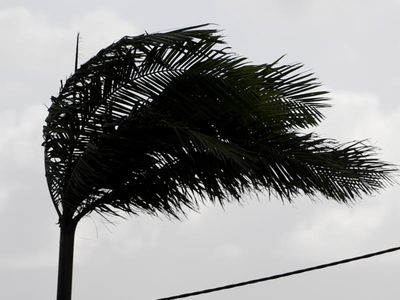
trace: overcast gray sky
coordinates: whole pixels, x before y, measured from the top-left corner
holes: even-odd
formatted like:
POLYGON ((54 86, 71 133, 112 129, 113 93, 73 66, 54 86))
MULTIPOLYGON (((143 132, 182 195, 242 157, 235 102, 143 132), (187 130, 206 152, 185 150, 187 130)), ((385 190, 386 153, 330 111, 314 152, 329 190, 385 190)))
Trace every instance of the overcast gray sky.
MULTIPOLYGON (((279 0, 127 1, 52 1, 38 0, 34 1, 2 0, 0 4, 0 84, 1 98, 0 123, 0 298, 8 300, 32 300, 55 299, 58 250, 58 231, 56 214, 51 204, 44 177, 41 131, 50 97, 58 91, 60 79, 64 79, 73 72, 75 39, 78 30, 81 34, 80 62, 84 62, 102 48, 124 36, 178 28, 207 22, 218 23, 233 50, 256 62, 271 62, 285 53, 284 63, 303 62, 306 70, 312 70, 331 93, 333 107, 325 110, 327 119, 316 132, 345 141, 367 138, 381 149, 381 158, 400 165, 400 103, 399 99, 400 83, 400 0, 367 1, 279 0)), ((260 195, 260 200, 250 199, 242 206, 234 204, 224 207, 205 206, 181 222, 143 216, 114 220, 114 225, 107 224, 98 216, 86 217, 77 230, 73 300, 150 299, 255 278, 400 245, 398 230, 400 226, 400 187, 394 186, 373 197, 366 197, 351 207, 322 200, 315 202, 300 197, 294 204, 282 204, 279 200, 260 195)), ((391 254, 382 257, 303 275, 193 298, 217 300, 267 299, 399 299, 400 254, 391 254)))

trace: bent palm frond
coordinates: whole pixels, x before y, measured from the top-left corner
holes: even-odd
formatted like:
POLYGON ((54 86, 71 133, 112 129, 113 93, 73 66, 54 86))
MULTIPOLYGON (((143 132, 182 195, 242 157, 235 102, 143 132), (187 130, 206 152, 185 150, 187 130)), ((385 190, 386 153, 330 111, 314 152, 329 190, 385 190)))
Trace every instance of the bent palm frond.
POLYGON ((289 199, 300 194, 315 195, 319 193, 337 201, 346 202, 378 190, 390 182, 391 165, 383 162, 373 156, 374 149, 362 143, 343 144, 320 138, 314 134, 304 134, 299 131, 318 125, 323 118, 320 109, 327 106, 326 92, 318 90, 319 84, 312 75, 299 72, 301 65, 281 65, 277 62, 271 64, 255 65, 234 54, 226 47, 217 31, 206 26, 196 26, 166 33, 148 34, 135 37, 126 37, 104 49, 82 66, 68 80, 58 96, 53 98, 44 129, 46 174, 52 199, 60 215, 77 220, 92 211, 109 214, 119 214, 116 209, 132 213, 143 211, 152 214, 165 214, 176 217, 186 208, 195 209, 199 199, 223 202, 233 199, 239 200, 244 193, 250 190, 268 191, 289 199))

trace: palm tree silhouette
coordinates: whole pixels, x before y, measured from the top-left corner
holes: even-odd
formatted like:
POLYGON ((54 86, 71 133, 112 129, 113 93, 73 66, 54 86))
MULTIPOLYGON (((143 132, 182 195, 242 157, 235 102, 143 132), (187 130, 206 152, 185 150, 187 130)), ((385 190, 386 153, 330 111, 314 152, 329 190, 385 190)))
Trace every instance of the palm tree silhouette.
POLYGON ((112 215, 145 213, 178 218, 188 210, 195 210, 201 201, 221 202, 240 201, 247 191, 265 192, 290 201, 297 195, 321 196, 341 202, 347 202, 381 189, 391 182, 392 166, 374 157, 374 148, 362 142, 342 144, 306 131, 319 124, 323 117, 320 109, 327 106, 326 92, 318 90, 319 84, 312 74, 299 72, 301 65, 282 65, 278 62, 256 65, 233 53, 225 45, 218 31, 206 24, 163 33, 147 34, 134 37, 127 36, 101 51, 78 69, 66 82, 57 97, 53 97, 44 129, 45 167, 50 194, 59 218, 60 234, 59 270, 57 300, 71 300, 74 233, 79 220, 93 212, 105 216, 112 215))

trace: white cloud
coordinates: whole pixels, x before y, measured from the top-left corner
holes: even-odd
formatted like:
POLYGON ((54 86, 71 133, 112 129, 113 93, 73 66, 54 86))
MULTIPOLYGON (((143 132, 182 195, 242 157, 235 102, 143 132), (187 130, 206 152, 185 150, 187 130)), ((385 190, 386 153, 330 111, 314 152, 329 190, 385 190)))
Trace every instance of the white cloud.
POLYGON ((157 246, 160 238, 161 226, 160 222, 154 222, 155 218, 145 217, 140 218, 136 217, 128 220, 113 218, 113 224, 109 223, 101 217, 94 214, 80 221, 77 229, 75 242, 77 251, 76 260, 77 264, 84 264, 93 257, 93 253, 99 248, 107 248, 121 256, 131 256, 138 252, 145 251, 152 249, 157 246))
POLYGON ((0 78, 0 85, 5 99, 17 99, 24 102, 37 101, 48 103, 49 95, 57 92, 60 79, 64 79, 72 73, 74 66, 76 35, 79 30, 81 34, 81 39, 79 55, 79 62, 83 63, 94 55, 101 49, 125 35, 133 35, 138 34, 134 26, 120 17, 111 10, 94 10, 86 13, 79 18, 72 18, 65 24, 51 24, 46 15, 34 12, 22 7, 0 9, 0 34, 2 38, 2 47, 0 47, 0 61, 4 78, 0 78), (43 99, 32 99, 32 95, 38 95, 41 90, 43 99))
POLYGON ((23 270, 32 269, 49 268, 54 267, 57 263, 56 257, 52 254, 57 252, 56 245, 55 243, 53 247, 49 247, 40 251, 31 252, 27 251, 23 253, 4 255, 0 256, 0 267, 6 269, 12 269, 23 270))
POLYGON ((32 105, 25 108, 21 111, 12 110, 8 110, 0 112, 0 125, 2 129, 2 134, 0 137, 0 156, 2 164, 11 165, 22 167, 27 167, 37 163, 37 158, 41 156, 42 128, 46 112, 46 108, 44 106, 36 105, 32 105))
POLYGON ((344 91, 345 92, 336 92, 331 95, 333 107, 326 109, 325 113, 326 119, 317 130, 323 136, 336 138, 340 141, 344 142, 367 139, 373 145, 381 149, 383 157, 393 163, 399 163, 398 151, 400 144, 400 140, 395 138, 400 130, 400 107, 395 107, 388 111, 381 106, 382 100, 373 94, 344 91))
POLYGON ((38 66, 43 63, 56 62, 60 60, 69 60, 74 58, 75 41, 76 33, 81 32, 82 38, 83 50, 88 52, 81 55, 90 56, 95 54, 102 48, 119 39, 124 35, 134 35, 137 33, 135 27, 130 23, 124 20, 117 14, 110 10, 95 10, 88 12, 78 19, 73 17, 67 24, 58 25, 50 24, 45 14, 34 13, 27 9, 20 7, 0 10, 0 32, 5 41, 14 41, 11 43, 4 43, 0 50, 1 57, 8 54, 8 61, 11 65, 10 57, 18 59, 19 64, 24 65, 32 63, 38 66), (63 54, 71 54, 64 57, 63 54), (12 32, 8 28, 13 28, 12 32))
POLYGON ((30 189, 35 182, 39 186, 41 183, 36 176, 41 173, 43 166, 43 150, 41 146, 42 140, 42 126, 45 114, 45 108, 39 105, 32 105, 26 107, 19 111, 11 109, 0 111, 0 128, 2 128, 2 132, 0 136, 0 168, 2 171, 0 174, 0 214, 7 214, 8 209, 12 209, 11 204, 21 203, 20 199, 16 195, 30 189), (29 179, 29 182, 24 181, 29 179))
POLYGON ((387 206, 382 205, 382 203, 377 203, 376 205, 347 207, 339 206, 333 206, 328 209, 323 210, 312 216, 299 222, 297 226, 290 236, 289 240, 292 247, 298 249, 302 249, 301 255, 310 258, 316 258, 327 253, 341 253, 345 248, 346 251, 353 250, 362 249, 365 245, 376 233, 381 231, 385 220, 389 215, 387 206))
POLYGON ((231 243, 222 243, 215 248, 214 252, 217 257, 223 259, 236 259, 240 257, 242 253, 242 248, 237 245, 235 245, 231 243))
POLYGON ((0 187, 0 214, 1 216, 1 212, 5 209, 7 200, 9 196, 9 192, 5 187, 1 186, 0 187))

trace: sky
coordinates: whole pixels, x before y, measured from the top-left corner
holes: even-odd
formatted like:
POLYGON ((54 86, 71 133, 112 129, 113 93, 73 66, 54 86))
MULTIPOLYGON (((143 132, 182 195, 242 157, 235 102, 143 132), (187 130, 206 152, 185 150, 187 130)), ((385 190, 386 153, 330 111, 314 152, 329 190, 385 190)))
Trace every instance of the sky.
MULTIPOLYGON (((379 158, 400 165, 400 104, 398 92, 400 88, 400 34, 400 0, 371 1, 277 0, 130 1, 126 0, 102 1, 34 1, 0 0, 0 88, 1 94, 0 129, 0 298, 10 300, 28 299, 32 300, 55 299, 58 255, 58 237, 57 216, 50 199, 45 180, 42 141, 42 128, 51 96, 57 94, 60 82, 73 73, 76 32, 81 34, 79 59, 82 64, 104 47, 124 36, 174 29, 208 22, 218 24, 232 50, 256 63, 271 62, 284 55, 283 63, 304 63, 304 70, 313 71, 330 93, 332 107, 324 110, 326 119, 315 131, 322 136, 336 138, 343 142, 364 139, 379 148, 379 158)), ((96 215, 85 218, 78 227, 76 236, 73 300, 138 299, 155 299, 181 293, 267 276, 400 245, 397 230, 400 226, 400 186, 396 185, 351 205, 345 205, 322 199, 314 201, 301 196, 291 204, 263 195, 253 199, 245 199, 244 204, 231 204, 224 207, 205 205, 196 213, 190 213, 182 222, 142 215, 113 220, 113 225, 96 215)), ((213 300, 264 299, 268 297, 276 299, 399 299, 400 253, 394 253, 364 261, 259 284, 192 298, 213 300)))

